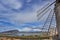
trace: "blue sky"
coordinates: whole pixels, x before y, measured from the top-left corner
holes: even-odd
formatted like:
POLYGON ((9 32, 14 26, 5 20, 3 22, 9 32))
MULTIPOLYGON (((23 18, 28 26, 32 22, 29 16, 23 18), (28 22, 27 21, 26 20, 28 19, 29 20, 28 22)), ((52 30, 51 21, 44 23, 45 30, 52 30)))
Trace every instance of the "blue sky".
MULTIPOLYGON (((39 29, 31 29, 31 27, 42 27, 42 26, 44 22, 44 17, 46 19, 45 15, 41 20, 42 21, 38 21, 37 18, 37 11, 47 4, 50 3, 51 3, 51 1, 45 0, 0 0, 0 31, 14 30, 15 29, 22 31, 42 31, 39 29)), ((52 5, 52 7, 53 7, 53 6, 52 5)), ((49 12, 48 11, 48 13, 49 13, 49 12)), ((46 15, 47 17, 47 14, 46 15)))

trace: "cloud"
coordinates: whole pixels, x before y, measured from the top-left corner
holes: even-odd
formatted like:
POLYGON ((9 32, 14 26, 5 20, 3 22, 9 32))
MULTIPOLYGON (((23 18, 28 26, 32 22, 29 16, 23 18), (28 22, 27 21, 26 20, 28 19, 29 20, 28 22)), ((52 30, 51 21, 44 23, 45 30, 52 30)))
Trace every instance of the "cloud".
POLYGON ((17 23, 21 23, 19 24, 24 23, 30 23, 28 22, 32 23, 30 22, 36 22, 37 20, 36 14, 34 13, 24 13, 26 14, 20 13, 17 13, 13 14, 10 15, 10 14, 5 15, 7 14, 2 14, 1 18, 2 17, 10 20, 10 22, 15 23, 16 22, 17 23), (27 15, 28 15, 28 16, 27 17, 27 15))
POLYGON ((34 29, 27 27, 20 29, 17 30, 22 31, 29 32, 34 31, 32 32, 37 31, 41 31, 41 29, 34 29))
MULTIPOLYGON (((29 12, 26 13, 21 13, 21 12, 20 13, 16 13, 14 12, 14 14, 13 13, 11 13, 7 15, 6 16, 3 14, 3 16, 8 17, 11 20, 15 22, 17 21, 17 22, 23 23, 24 22, 25 23, 25 22, 34 22, 34 21, 37 21, 37 18, 36 15, 38 14, 36 12, 38 9, 41 8, 39 5, 34 5, 32 7, 34 9, 33 12, 32 11, 29 13, 29 12), (10 14, 12 14, 10 15, 10 14), (28 16, 27 16, 28 15, 28 16)), ((15 4, 17 2, 16 0, 12 0, 12 2, 10 2, 10 0, 7 1, 6 4, 8 4, 10 3, 13 4, 12 6, 15 5, 15 4), (14 2, 15 2, 15 3, 14 2)), ((19 4, 20 5, 21 2, 18 2, 19 4)), ((29 9, 27 10, 28 11, 29 9)), ((11 6, 11 5, 9 7, 11 6)), ((4 3, 4 2, 3 3, 4 3)), ((17 5, 16 5, 17 6, 17 5)), ((15 6, 14 6, 15 7, 15 6)))
MULTIPOLYGON (((39 3, 37 2, 37 3, 34 3, 36 0, 33 0, 34 1, 33 3, 27 5, 26 3, 24 3, 24 1, 23 2, 22 1, 18 1, 18 0, 0 0, 1 3, 0 6, 2 6, 0 7, 0 21, 4 21, 2 23, 0 22, 1 24, 0 25, 2 24, 2 25, 4 25, 4 27, 6 27, 6 30, 9 30, 9 29, 16 29, 16 28, 19 29, 20 31, 30 31, 33 30, 33 31, 41 31, 39 29, 32 29, 28 27, 41 27, 42 26, 41 23, 43 23, 48 14, 45 15, 45 16, 41 19, 41 21, 39 21, 37 20, 38 18, 37 18, 37 10, 41 9, 45 4, 47 4, 48 2, 43 2, 41 3, 40 2, 39 3), (9 27, 9 29, 7 29, 7 27, 6 26, 8 26, 9 27), (19 29, 20 28, 22 27, 22 29, 19 29), (14 26, 11 26, 11 24, 14 26), (18 12, 18 11, 20 11, 18 12), (44 5, 43 4, 44 4, 44 5), (20 10, 21 9, 21 10, 20 10), (7 22, 7 23, 6 23, 7 22), (5 23, 6 23, 6 24, 5 23), (5 25, 4 25, 5 24, 5 25), (25 28, 24 28, 25 27, 25 28)), ((27 0, 27 2, 32 2, 32 0, 27 0)))
POLYGON ((32 29, 27 27, 23 28, 18 30, 20 31, 24 31, 27 32, 32 31, 32 29))
POLYGON ((11 7, 13 9, 18 9, 22 7, 22 3, 17 0, 1 0, 1 3, 5 5, 7 6, 5 7, 11 7))
POLYGON ((14 15, 13 20, 16 20, 17 22, 24 23, 33 22, 37 21, 36 16, 35 14, 31 13, 27 13, 23 14, 18 14, 14 15), (28 16, 27 17, 27 15, 28 15, 28 16))
POLYGON ((43 31, 40 29, 33 29, 33 31, 43 31))

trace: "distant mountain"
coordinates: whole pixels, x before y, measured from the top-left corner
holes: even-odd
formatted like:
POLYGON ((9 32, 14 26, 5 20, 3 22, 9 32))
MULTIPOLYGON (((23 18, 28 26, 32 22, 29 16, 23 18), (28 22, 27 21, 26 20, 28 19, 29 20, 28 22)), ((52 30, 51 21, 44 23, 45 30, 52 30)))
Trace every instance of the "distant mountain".
POLYGON ((0 34, 16 34, 20 32, 21 31, 15 30, 10 30, 8 31, 0 32, 0 34))
POLYGON ((44 33, 46 34, 48 32, 38 32, 40 31, 32 32, 21 32, 18 30, 10 30, 8 31, 0 32, 0 34, 3 34, 13 36, 21 36, 26 35, 24 36, 33 35, 40 35, 44 33))

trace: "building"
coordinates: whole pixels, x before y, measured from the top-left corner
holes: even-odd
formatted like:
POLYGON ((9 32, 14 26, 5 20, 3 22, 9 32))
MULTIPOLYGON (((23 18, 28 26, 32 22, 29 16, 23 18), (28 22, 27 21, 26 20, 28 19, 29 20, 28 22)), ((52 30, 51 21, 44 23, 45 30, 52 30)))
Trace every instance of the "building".
POLYGON ((58 35, 57 40, 60 40, 60 0, 56 0, 55 10, 56 20, 56 24, 58 25, 56 25, 58 33, 58 35))

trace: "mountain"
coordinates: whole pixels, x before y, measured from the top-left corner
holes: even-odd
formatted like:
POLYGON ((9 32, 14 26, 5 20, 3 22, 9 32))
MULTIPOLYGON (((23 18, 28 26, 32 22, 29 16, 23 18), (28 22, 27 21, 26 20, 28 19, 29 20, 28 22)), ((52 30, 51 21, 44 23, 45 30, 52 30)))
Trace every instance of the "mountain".
POLYGON ((48 32, 38 32, 40 31, 36 32, 21 32, 18 30, 10 30, 8 31, 0 32, 0 34, 3 34, 13 36, 24 36, 22 35, 26 36, 33 35, 37 35, 46 34, 48 32))
POLYGON ((8 31, 0 32, 0 34, 16 34, 20 32, 21 31, 15 30, 10 30, 8 31))

